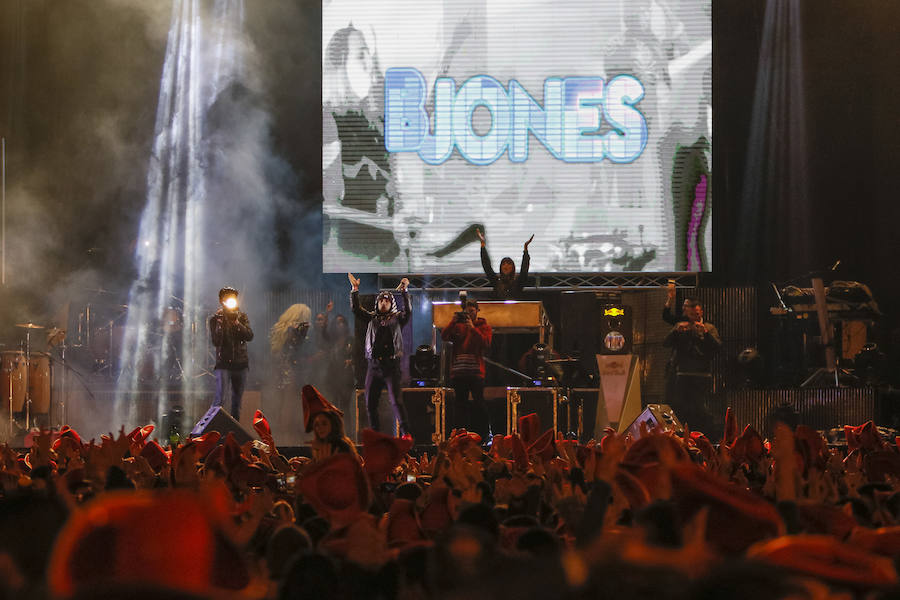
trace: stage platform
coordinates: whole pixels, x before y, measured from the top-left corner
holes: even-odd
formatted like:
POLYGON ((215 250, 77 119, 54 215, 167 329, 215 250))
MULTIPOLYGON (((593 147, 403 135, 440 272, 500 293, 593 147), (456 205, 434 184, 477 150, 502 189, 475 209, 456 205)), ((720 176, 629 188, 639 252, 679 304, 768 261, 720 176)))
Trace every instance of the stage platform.
MULTIPOLYGON (((706 432, 714 440, 719 439, 726 408, 731 406, 740 427, 749 424, 766 436, 772 434, 772 416, 779 410, 792 412, 798 422, 821 431, 848 425, 858 425, 872 419, 877 425, 900 428, 900 393, 888 388, 859 387, 823 388, 790 388, 770 389, 731 389, 714 394, 709 403, 709 410, 719 428, 706 432)), ((37 425, 55 429, 67 423, 87 440, 111 432, 117 432, 124 423, 128 429, 153 422, 161 433, 165 423, 165 415, 178 405, 182 411, 182 431, 186 433, 206 413, 213 395, 206 391, 186 393, 180 390, 137 390, 123 392, 117 404, 115 386, 93 385, 89 393, 86 389, 71 389, 64 404, 53 400, 50 413, 34 415, 37 425)), ((432 399, 432 390, 408 390, 411 415, 424 421, 414 428, 418 444, 433 448, 436 415, 432 399)), ((486 397, 490 399, 492 430, 496 433, 507 433, 505 388, 493 387, 487 390, 486 397)), ((261 408, 275 425, 275 416, 266 408, 264 394, 259 390, 247 390, 244 395, 240 423, 248 432, 252 432, 252 418, 256 409, 261 408)), ((299 427, 291 427, 289 432, 275 434, 280 447, 302 449, 311 436, 299 427)), ((24 419, 17 415, 17 432, 10 438, 7 413, 3 413, 0 425, 0 441, 8 441, 14 445, 24 437, 24 419)), ((358 419, 359 411, 351 409, 345 412, 346 434, 356 441, 359 426, 366 426, 365 419, 358 419)), ((448 436, 452 426, 452 393, 447 393, 446 404, 447 420, 438 429, 448 436)), ((383 400, 383 423, 390 423, 391 418, 386 396, 383 400)), ((644 394, 643 404, 664 403, 664 399, 644 394)), ((296 407, 298 423, 302 417, 299 399, 296 407)))

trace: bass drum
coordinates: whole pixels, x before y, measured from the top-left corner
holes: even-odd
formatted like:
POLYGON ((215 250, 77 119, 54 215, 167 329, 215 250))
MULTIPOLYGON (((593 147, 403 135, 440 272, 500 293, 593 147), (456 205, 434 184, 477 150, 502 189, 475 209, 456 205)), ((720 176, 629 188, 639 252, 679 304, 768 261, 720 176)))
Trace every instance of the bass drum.
POLYGON ((168 307, 163 313, 161 320, 161 328, 164 333, 175 333, 181 331, 183 327, 183 319, 181 311, 174 307, 168 307))

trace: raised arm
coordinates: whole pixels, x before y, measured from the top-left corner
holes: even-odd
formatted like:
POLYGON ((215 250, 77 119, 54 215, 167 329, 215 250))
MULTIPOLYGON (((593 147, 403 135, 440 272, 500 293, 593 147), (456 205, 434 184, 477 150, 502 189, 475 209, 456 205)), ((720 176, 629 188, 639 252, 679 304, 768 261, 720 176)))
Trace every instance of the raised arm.
POLYGON ((350 302, 351 304, 351 312, 355 315, 362 318, 371 319, 373 313, 361 307, 359 301, 358 292, 360 280, 356 278, 350 273, 348 273, 348 278, 351 284, 350 302))
POLYGON ((663 308, 662 313, 662 320, 672 326, 676 325, 680 320, 674 313, 673 309, 668 305, 663 308))
POLYGON ((528 251, 528 247, 534 238, 533 234, 525 243, 523 249, 523 254, 520 269, 517 278, 518 286, 520 290, 525 287, 530 265, 530 255, 528 251))
POLYGON ((480 229, 475 229, 480 241, 481 246, 480 251, 482 265, 484 272, 489 280, 493 284, 496 282, 497 276, 492 267, 490 258, 486 249, 486 244, 484 234, 480 229))
POLYGON ((667 295, 662 314, 662 320, 667 323, 673 326, 679 322, 679 316, 675 314, 676 289, 674 280, 669 280, 666 289, 667 295))
POLYGON ((329 300, 326 306, 326 309, 324 314, 325 318, 325 322, 322 334, 323 339, 330 341, 332 336, 331 337, 330 320, 330 315, 333 309, 334 305, 333 300, 329 300))
POLYGON ((399 323, 402 328, 410 319, 412 310, 411 303, 408 291, 409 280, 404 277, 401 281, 399 287, 401 294, 403 305, 399 319, 399 323))

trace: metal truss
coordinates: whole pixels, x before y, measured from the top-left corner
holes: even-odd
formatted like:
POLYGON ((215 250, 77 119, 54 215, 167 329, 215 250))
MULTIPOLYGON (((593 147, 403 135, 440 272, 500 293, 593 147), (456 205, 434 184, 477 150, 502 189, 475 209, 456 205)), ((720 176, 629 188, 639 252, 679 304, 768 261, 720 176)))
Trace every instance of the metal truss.
MULTIPOLYGON (((633 273, 579 273, 533 274, 534 286, 525 289, 551 289, 564 290, 612 288, 623 289, 658 288, 666 285, 669 279, 674 280, 677 287, 684 288, 698 287, 699 273, 693 272, 656 273, 635 272, 633 273)), ((440 274, 436 275, 418 274, 405 275, 409 279, 411 288, 429 291, 441 291, 465 289, 474 290, 488 290, 492 288, 486 276, 469 274, 440 274)), ((395 288, 404 275, 395 274, 379 274, 379 285, 381 289, 395 288)))

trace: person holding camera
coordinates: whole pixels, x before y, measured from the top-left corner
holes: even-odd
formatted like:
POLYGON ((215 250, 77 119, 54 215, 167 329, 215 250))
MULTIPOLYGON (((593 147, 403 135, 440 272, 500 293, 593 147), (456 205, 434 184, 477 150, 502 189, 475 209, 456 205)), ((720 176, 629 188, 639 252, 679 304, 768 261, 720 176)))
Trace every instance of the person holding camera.
POLYGON ((212 406, 223 406, 225 386, 231 386, 231 416, 239 422, 242 396, 246 382, 249 366, 247 343, 252 340, 254 335, 246 314, 238 309, 238 291, 231 287, 223 287, 219 292, 218 296, 221 307, 209 320, 209 327, 212 344, 216 347, 216 360, 215 367, 216 389, 212 406))
POLYGON ((351 284, 351 310, 357 317, 368 320, 365 342, 365 356, 367 360, 367 369, 365 385, 366 408, 369 419, 369 426, 376 431, 381 430, 378 407, 382 389, 386 387, 394 416, 398 423, 401 435, 409 434, 408 415, 402 399, 401 376, 401 359, 403 355, 402 327, 408 322, 411 314, 411 304, 407 289, 410 281, 406 278, 402 279, 399 286, 403 303, 403 310, 398 309, 393 293, 389 291, 382 291, 376 296, 374 311, 370 311, 361 307, 359 300, 359 280, 348 272, 348 278, 351 284))
POLYGON ((485 366, 483 356, 485 351, 489 349, 492 338, 492 329, 485 319, 478 316, 478 304, 476 300, 467 298, 465 292, 460 292, 460 298, 462 311, 456 313, 449 324, 444 328, 441 335, 442 339, 453 343, 453 347, 450 374, 450 381, 455 393, 455 407, 463 426, 468 430, 479 434, 483 441, 487 441, 490 427, 489 419, 484 397, 485 366))

